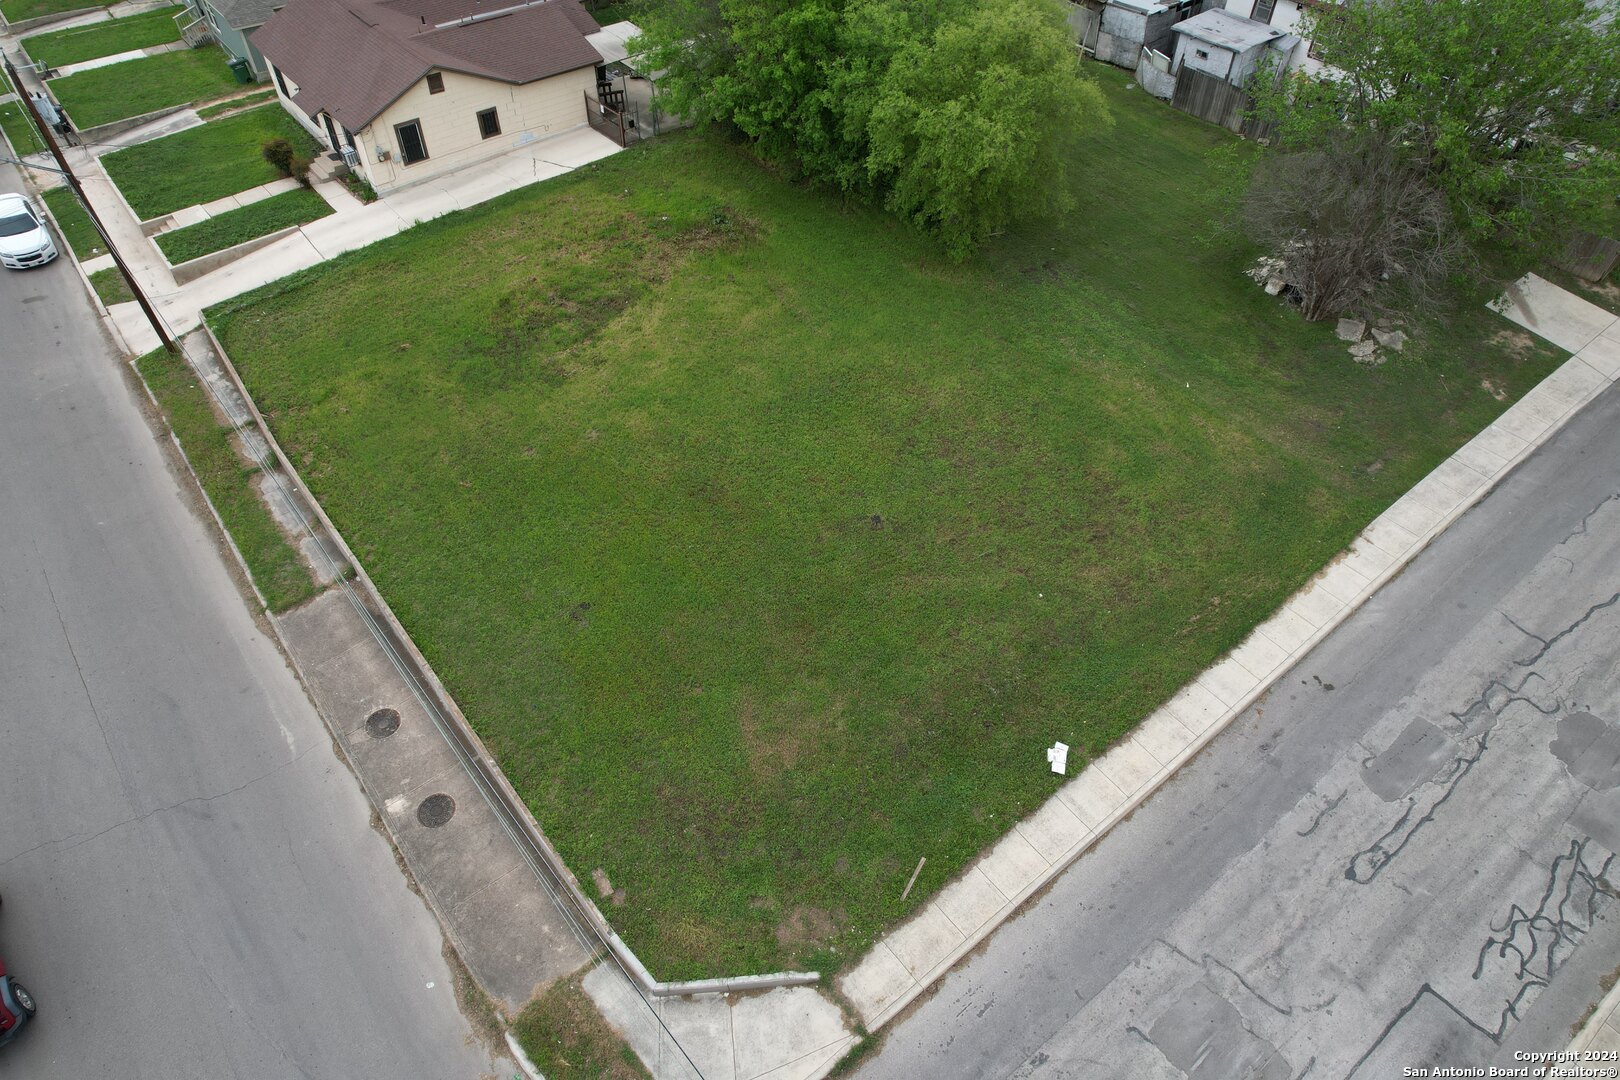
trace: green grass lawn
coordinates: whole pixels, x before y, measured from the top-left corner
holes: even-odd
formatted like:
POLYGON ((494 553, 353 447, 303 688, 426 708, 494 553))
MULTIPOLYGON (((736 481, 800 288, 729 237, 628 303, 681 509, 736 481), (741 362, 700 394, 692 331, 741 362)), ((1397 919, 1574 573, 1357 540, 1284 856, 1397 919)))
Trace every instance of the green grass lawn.
POLYGON ((173 17, 181 8, 176 6, 99 23, 42 33, 22 39, 22 46, 32 60, 45 62, 51 68, 177 41, 181 35, 173 17))
POLYGON ((785 182, 718 138, 682 132, 353 253, 215 309, 210 317, 292 458, 576 874, 604 869, 624 901, 603 908, 655 974, 670 979, 846 964, 1058 787, 1042 753, 1056 739, 1072 745, 1071 776, 1266 618, 1391 502, 1503 409, 1481 381, 1521 395, 1559 358, 1467 296, 1382 368, 1357 366, 1327 324, 1309 325, 1242 275, 1254 254, 1211 226, 1224 201, 1208 151, 1232 137, 1147 98, 1124 73, 1097 68, 1117 123, 1080 149, 1080 204, 1070 215, 1021 228, 959 268, 891 217, 785 182), (921 855, 929 861, 909 901, 899 898, 921 855))
MULTIPOLYGON (((43 151, 45 147, 24 107, 20 102, 12 101, 0 106, 0 128, 14 153, 20 156, 43 151)), ((12 93, 13 89, 7 77, 0 70, 0 93, 12 93)))
POLYGON ((135 362, 142 377, 159 400, 196 476, 241 552, 255 582, 273 611, 283 611, 313 596, 318 591, 304 564, 251 486, 259 469, 244 463, 230 443, 230 428, 221 423, 208 395, 183 357, 158 349, 135 362))
POLYGON ((273 137, 286 137, 307 154, 316 151, 315 141, 278 105, 267 105, 211 122, 104 156, 101 161, 138 216, 145 221, 191 205, 201 204, 281 178, 279 174, 259 153, 263 143, 273 137))
POLYGON ((106 268, 89 275, 90 282, 101 301, 108 307, 121 303, 133 302, 135 298, 121 272, 115 266, 106 268))
POLYGON ((178 264, 292 226, 319 219, 333 213, 332 208, 320 195, 311 190, 300 189, 280 194, 236 210, 226 212, 194 225, 157 235, 156 242, 171 264, 178 264))
POLYGON ((96 231, 88 215, 72 192, 67 187, 59 187, 45 191, 43 196, 74 256, 82 262, 106 253, 101 237, 96 231))
POLYGON ((84 0, 0 0, 0 13, 11 23, 46 15, 68 12, 81 12, 98 10, 108 5, 89 3, 84 0))
POLYGON ((220 49, 209 46, 118 63, 51 80, 50 87, 77 128, 85 129, 166 108, 222 97, 241 89, 226 64, 226 57, 220 49))

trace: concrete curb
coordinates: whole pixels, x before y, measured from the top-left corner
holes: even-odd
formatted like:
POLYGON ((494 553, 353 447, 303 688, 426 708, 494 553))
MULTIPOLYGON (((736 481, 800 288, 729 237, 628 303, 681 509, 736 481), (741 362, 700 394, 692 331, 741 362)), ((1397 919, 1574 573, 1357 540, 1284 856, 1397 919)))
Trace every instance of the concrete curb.
POLYGON ((820 982, 819 972, 788 972, 672 983, 658 982, 611 927, 547 839, 511 785, 382 596, 369 575, 283 451, 212 328, 204 321, 203 328, 235 390, 240 394, 281 471, 313 514, 332 545, 352 567, 366 606, 387 636, 389 645, 410 668, 410 674, 448 724, 444 733, 476 784, 492 795, 491 803, 538 870, 542 866, 598 937, 650 997, 667 997, 727 993, 811 985, 820 982))
POLYGON ((178 285, 183 285, 194 279, 228 264, 301 230, 302 225, 293 225, 243 242, 233 246, 206 254, 178 264, 169 263, 160 245, 158 251, 178 285))
POLYGON ((106 142, 123 133, 175 114, 193 108, 192 104, 168 107, 136 116, 124 118, 77 131, 81 142, 86 145, 106 142))
POLYGON ((507 1031, 505 1035, 505 1040, 514 1060, 525 1075, 530 1080, 546 1080, 543 1075, 511 1032, 507 1031))
POLYGON ((903 923, 884 936, 837 984, 871 1033, 893 1019, 1152 795, 1426 547, 1562 427, 1567 420, 1620 377, 1620 317, 1607 328, 1381 514, 1350 546, 1227 657, 1200 675, 1111 750, 1091 764, 903 923))

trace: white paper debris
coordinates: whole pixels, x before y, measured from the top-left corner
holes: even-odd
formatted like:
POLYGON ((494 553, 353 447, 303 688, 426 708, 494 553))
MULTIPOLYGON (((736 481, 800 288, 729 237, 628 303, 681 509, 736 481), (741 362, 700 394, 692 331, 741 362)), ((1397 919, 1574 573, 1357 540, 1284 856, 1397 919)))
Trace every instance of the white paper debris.
POLYGON ((1066 773, 1066 766, 1069 746, 1061 742, 1057 742, 1045 752, 1053 772, 1061 775, 1066 773))

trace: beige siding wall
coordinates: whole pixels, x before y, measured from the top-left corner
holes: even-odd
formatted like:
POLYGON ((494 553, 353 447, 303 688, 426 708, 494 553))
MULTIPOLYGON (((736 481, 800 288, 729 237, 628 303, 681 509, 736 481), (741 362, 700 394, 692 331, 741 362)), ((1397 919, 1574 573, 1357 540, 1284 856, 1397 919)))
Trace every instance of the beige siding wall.
POLYGON ((583 125, 586 121, 583 93, 595 90, 594 68, 587 67, 520 86, 447 71, 443 71, 444 92, 430 95, 425 78, 363 130, 355 133, 363 169, 379 194, 498 154, 535 140, 583 125), (412 165, 404 166, 394 126, 412 120, 419 121, 429 157, 412 165), (476 113, 491 108, 497 109, 502 134, 485 140, 481 135, 476 113), (377 161, 378 147, 391 152, 389 161, 377 161))

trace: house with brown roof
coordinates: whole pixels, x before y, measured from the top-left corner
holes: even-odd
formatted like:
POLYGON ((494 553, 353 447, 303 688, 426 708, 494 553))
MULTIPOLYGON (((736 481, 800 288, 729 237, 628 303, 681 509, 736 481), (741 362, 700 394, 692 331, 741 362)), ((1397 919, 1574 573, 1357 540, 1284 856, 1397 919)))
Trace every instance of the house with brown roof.
POLYGON ((252 35, 252 43, 267 60, 278 97, 291 114, 365 176, 381 194, 587 123, 585 96, 596 88, 602 57, 586 38, 601 28, 576 0, 291 0, 252 35))

